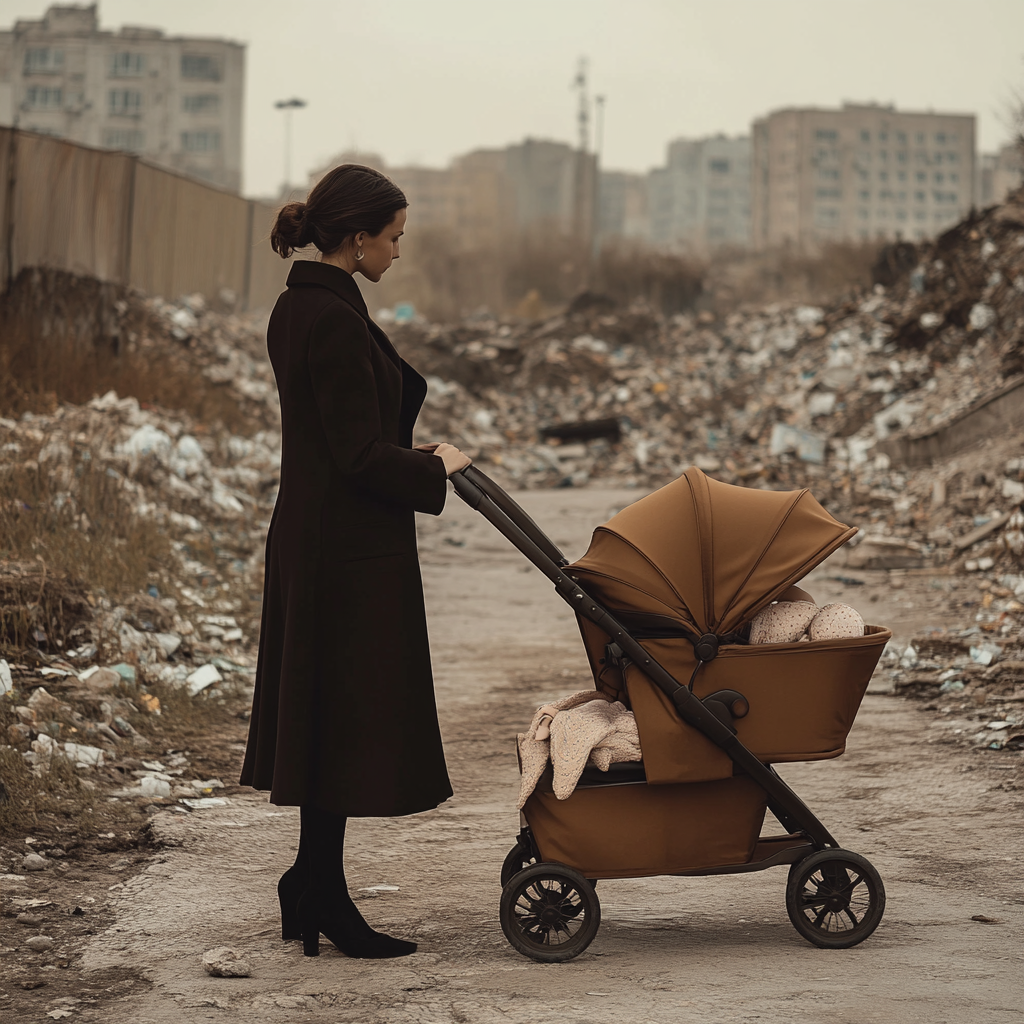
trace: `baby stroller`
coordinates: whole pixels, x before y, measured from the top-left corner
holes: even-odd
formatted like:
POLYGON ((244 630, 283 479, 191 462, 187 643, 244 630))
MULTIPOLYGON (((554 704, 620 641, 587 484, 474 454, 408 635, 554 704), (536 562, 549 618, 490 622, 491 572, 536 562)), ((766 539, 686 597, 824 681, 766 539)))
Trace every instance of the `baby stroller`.
POLYGON ((594 532, 588 552, 572 565, 509 494, 473 466, 451 477, 458 495, 482 514, 554 583, 557 593, 575 610, 597 688, 634 711, 644 760, 612 765, 607 773, 588 766, 570 798, 558 801, 552 792, 550 766, 522 810, 521 831, 502 868, 501 926, 512 947, 539 962, 563 962, 580 954, 592 941, 600 925, 597 879, 741 873, 789 864, 785 906, 797 932, 818 947, 843 948, 859 944, 875 930, 884 912, 885 892, 879 873, 863 856, 845 850, 771 766, 775 763, 839 757, 890 630, 868 625, 862 637, 797 643, 747 644, 740 634, 752 617, 857 533, 833 519, 808 491, 776 492, 733 486, 711 479, 696 468, 623 510, 594 532), (766 809, 778 820, 785 834, 761 836, 766 809))

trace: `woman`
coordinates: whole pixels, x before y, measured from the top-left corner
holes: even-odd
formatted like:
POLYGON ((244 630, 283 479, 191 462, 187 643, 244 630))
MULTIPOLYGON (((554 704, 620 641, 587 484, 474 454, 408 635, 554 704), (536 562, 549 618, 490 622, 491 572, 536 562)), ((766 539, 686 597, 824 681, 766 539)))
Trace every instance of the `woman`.
POLYGON ((343 844, 347 817, 405 815, 435 807, 452 795, 438 728, 416 544, 414 512, 441 513, 450 476, 471 461, 450 443, 411 446, 413 426, 427 390, 425 380, 403 360, 370 317, 353 276, 357 272, 376 283, 397 257, 408 204, 401 190, 379 171, 356 165, 342 165, 327 173, 303 203, 289 203, 280 211, 270 241, 282 258, 312 243, 321 253, 319 262, 295 261, 268 325, 268 347, 280 394, 283 438, 280 488, 268 535, 263 611, 254 701, 241 782, 269 792, 272 803, 300 806, 301 830, 297 860, 278 883, 284 939, 302 937, 305 955, 318 955, 321 932, 349 957, 384 958, 414 953, 416 945, 371 930, 349 897, 343 869, 343 844))

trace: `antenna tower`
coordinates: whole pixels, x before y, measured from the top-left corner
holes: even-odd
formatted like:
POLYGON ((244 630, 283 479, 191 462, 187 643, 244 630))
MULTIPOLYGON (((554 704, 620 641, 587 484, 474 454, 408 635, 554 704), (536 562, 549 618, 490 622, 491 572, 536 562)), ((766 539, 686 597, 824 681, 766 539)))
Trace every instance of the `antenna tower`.
POLYGON ((577 118, 579 151, 583 153, 587 152, 589 144, 589 130, 590 110, 587 75, 588 69, 588 62, 586 57, 579 57, 577 72, 572 85, 577 91, 579 101, 577 118))

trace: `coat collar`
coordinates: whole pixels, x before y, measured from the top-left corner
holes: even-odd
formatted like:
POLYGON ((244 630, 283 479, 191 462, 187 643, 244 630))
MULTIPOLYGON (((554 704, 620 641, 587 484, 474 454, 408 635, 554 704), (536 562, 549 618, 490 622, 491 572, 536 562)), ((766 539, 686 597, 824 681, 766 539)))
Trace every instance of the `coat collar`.
POLYGON ((328 288, 353 307, 365 319, 370 320, 365 301, 352 275, 343 269, 332 264, 315 261, 301 260, 293 263, 287 279, 287 286, 316 286, 328 288))
POLYGON ((365 320, 372 335, 386 355, 401 369, 403 361, 384 331, 371 319, 364 299, 352 275, 343 269, 332 264, 301 260, 293 263, 287 279, 287 287, 306 287, 311 286, 327 288, 352 307, 365 320))

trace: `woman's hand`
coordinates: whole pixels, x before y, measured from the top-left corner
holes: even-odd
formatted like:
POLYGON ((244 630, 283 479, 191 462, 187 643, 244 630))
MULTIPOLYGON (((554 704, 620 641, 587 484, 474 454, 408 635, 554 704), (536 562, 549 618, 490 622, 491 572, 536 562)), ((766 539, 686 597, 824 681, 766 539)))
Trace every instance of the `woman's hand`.
MULTIPOLYGON (((447 477, 471 465, 472 460, 456 447, 447 443, 437 443, 433 448, 433 454, 443 460, 447 477)), ((418 446, 419 450, 427 450, 431 445, 418 446)))
POLYGON ((413 450, 430 453, 434 453, 440 442, 433 442, 413 446, 413 450))

